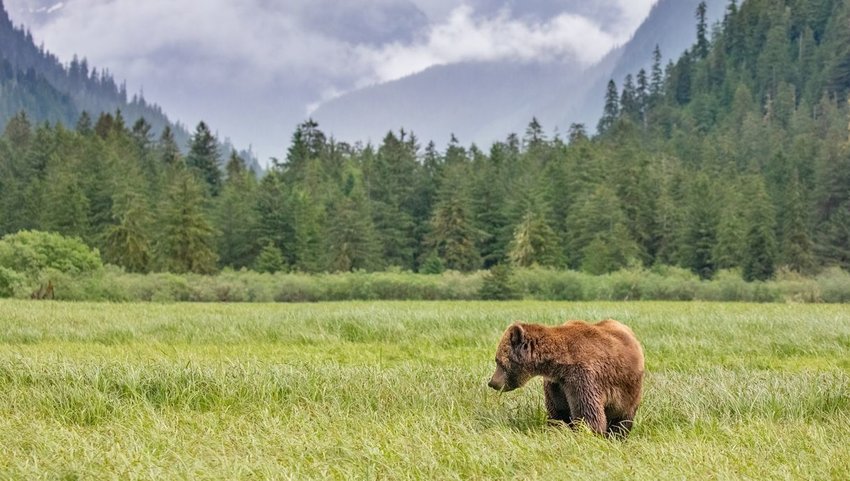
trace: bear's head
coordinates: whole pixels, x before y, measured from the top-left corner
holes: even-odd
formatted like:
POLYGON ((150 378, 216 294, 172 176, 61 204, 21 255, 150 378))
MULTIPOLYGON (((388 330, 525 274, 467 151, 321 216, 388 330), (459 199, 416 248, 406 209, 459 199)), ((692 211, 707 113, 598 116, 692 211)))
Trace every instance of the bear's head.
POLYGON ((488 385, 495 390, 506 392, 520 388, 528 382, 533 376, 529 369, 530 365, 528 335, 525 328, 520 323, 514 323, 504 333, 498 346, 495 358, 496 369, 488 385))

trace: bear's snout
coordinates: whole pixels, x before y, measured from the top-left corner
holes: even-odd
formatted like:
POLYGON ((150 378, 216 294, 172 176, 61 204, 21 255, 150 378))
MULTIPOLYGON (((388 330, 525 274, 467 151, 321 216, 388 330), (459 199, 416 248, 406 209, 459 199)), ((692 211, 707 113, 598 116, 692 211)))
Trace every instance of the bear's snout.
POLYGON ((503 386, 499 384, 495 381, 492 379, 488 382, 488 386, 493 389, 496 390, 501 390, 503 386))

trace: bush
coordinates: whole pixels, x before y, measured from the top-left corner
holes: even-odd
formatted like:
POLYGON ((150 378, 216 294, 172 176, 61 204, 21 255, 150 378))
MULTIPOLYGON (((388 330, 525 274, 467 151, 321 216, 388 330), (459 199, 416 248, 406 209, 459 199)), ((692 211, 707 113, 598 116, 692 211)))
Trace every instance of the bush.
POLYGON ((63 273, 77 275, 96 271, 104 267, 98 251, 90 248, 79 239, 67 237, 57 234, 35 231, 22 231, 18 233, 5 236, 0 242, 0 266, 26 275, 32 278, 37 277, 40 272, 50 269, 63 273))
POLYGON ((10 269, 0 266, 0 298, 13 297, 20 288, 24 285, 25 281, 24 276, 10 269))
POLYGON ((826 270, 817 277, 816 281, 820 289, 823 301, 833 303, 845 303, 850 302, 850 273, 837 267, 826 270))
POLYGON ((527 297, 539 300, 551 300, 576 301, 584 299, 588 279, 593 276, 573 271, 560 271, 537 267, 517 270, 513 274, 513 282, 522 297, 527 297))
POLYGON ((483 278, 481 287, 479 291, 479 297, 484 300, 508 300, 517 299, 520 297, 512 283, 512 272, 509 266, 503 265, 497 265, 492 268, 483 278))
POLYGON ((49 268, 32 275, 26 275, 6 267, 0 267, 0 297, 16 296, 27 297, 34 286, 54 282, 56 299, 81 301, 210 302, 309 302, 363 300, 443 300, 528 299, 562 301, 621 300, 680 300, 771 302, 850 302, 850 273, 837 268, 827 270, 814 279, 781 270, 773 281, 748 283, 734 270, 720 271, 712 281, 702 281, 689 271, 673 267, 658 267, 650 269, 635 267, 600 276, 573 271, 562 271, 537 267, 522 269, 495 268, 490 272, 464 273, 449 271, 436 275, 418 274, 396 270, 389 272, 360 272, 314 275, 298 273, 265 273, 226 270, 218 275, 130 274, 112 265, 85 274, 72 274, 49 268))

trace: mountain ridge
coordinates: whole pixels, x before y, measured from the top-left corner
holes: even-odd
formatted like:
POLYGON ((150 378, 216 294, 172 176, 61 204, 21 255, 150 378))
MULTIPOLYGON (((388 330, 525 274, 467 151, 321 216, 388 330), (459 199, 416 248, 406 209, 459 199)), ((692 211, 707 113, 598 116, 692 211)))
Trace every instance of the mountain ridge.
MULTIPOLYGON (((567 63, 538 64, 482 63, 471 62, 434 67, 398 80, 364 88, 344 95, 320 105, 311 115, 327 131, 341 140, 378 140, 388 131, 403 127, 416 133, 420 138, 438 141, 447 140, 453 133, 464 142, 485 144, 522 130, 532 118, 536 118, 550 131, 565 132, 572 123, 582 123, 592 128, 600 115, 605 86, 611 77, 620 83, 625 75, 636 70, 638 65, 649 66, 655 44, 660 45, 666 59, 674 58, 692 44, 696 36, 693 21, 683 22, 682 16, 692 19, 700 0, 662 0, 654 5, 649 16, 627 43, 615 49, 594 65, 584 68, 567 63), (479 112, 465 115, 459 119, 445 114, 459 111, 479 112), (436 98, 439 93, 447 93, 443 98, 436 98), (441 87, 428 89, 429 84, 441 87)), ((713 22, 721 18, 725 8, 725 0, 708 0, 709 20, 713 22)))
MULTIPOLYGON (((48 122, 74 126, 83 112, 95 117, 103 113, 114 113, 119 110, 130 125, 143 117, 151 126, 151 132, 158 136, 166 126, 170 127, 179 146, 187 150, 191 136, 187 128, 180 123, 171 121, 159 105, 150 103, 140 94, 129 96, 124 83, 118 84, 111 72, 90 67, 86 59, 75 56, 67 66, 43 46, 36 46, 33 36, 26 28, 15 26, 2 0, 0 2, 0 94, 0 127, 4 127, 11 118, 23 110, 35 123, 48 122)), ((263 170, 250 151, 239 152, 257 173, 263 170)), ((235 149, 228 139, 222 139, 221 144, 222 156, 235 149)))

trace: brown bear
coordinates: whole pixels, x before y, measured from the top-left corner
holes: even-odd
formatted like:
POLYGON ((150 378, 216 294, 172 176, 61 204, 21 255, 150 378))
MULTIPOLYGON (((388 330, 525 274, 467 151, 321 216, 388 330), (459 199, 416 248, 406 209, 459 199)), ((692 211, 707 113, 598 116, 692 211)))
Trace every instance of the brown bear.
POLYGON ((607 320, 594 324, 574 320, 557 327, 515 323, 506 330, 496 351, 496 370, 489 383, 490 388, 504 392, 520 388, 535 376, 543 376, 545 402, 550 422, 562 422, 572 427, 581 419, 595 432, 609 436, 628 436, 640 401, 644 368, 644 358, 641 346, 630 328, 614 320, 607 320))

